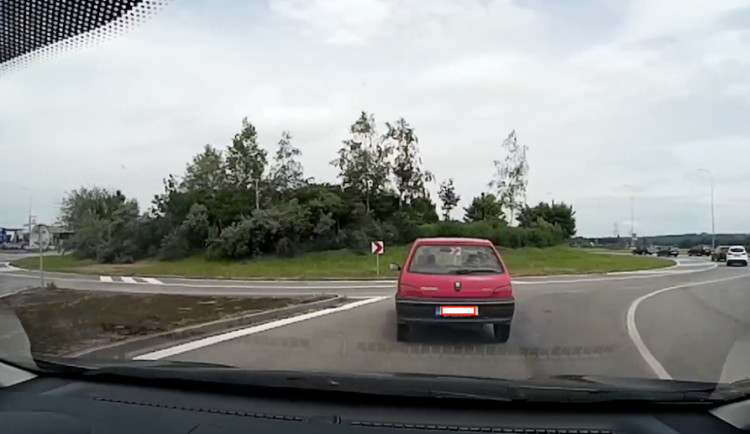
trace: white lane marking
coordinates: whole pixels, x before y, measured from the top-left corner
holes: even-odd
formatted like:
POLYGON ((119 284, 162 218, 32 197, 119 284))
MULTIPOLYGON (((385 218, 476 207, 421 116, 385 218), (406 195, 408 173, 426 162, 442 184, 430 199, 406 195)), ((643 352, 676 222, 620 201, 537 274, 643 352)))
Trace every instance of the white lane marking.
POLYGON ((673 379, 661 363, 657 360, 644 343, 636 327, 635 318, 636 311, 641 302, 649 298, 663 293, 669 291, 697 286, 717 283, 745 278, 750 276, 750 272, 745 274, 719 279, 698 282, 694 282, 663 288, 644 295, 636 299, 628 308, 626 318, 626 326, 629 335, 642 357, 657 376, 659 379, 668 380, 673 379))
POLYGON ((391 297, 381 296, 349 303, 341 306, 321 310, 262 324, 255 326, 226 333, 207 337, 168 348, 140 355, 133 358, 135 360, 156 360, 177 355, 230 340, 266 331, 296 323, 323 316, 360 307, 365 305, 382 301, 391 297))
POLYGON ((2 262, 4 263, 0 263, 0 272, 7 272, 22 271, 23 269, 18 268, 11 265, 10 262, 2 262))
POLYGON ((137 282, 133 277, 123 276, 122 275, 121 279, 123 282, 131 284, 136 284, 137 282))
POLYGON ((647 279, 661 277, 666 277, 704 272, 715 269, 717 265, 712 266, 714 267, 708 267, 698 270, 692 270, 668 272, 662 272, 651 274, 642 273, 627 275, 628 276, 622 275, 615 277, 587 278, 579 279, 544 280, 513 280, 512 284, 533 285, 554 284, 577 283, 612 281, 639 279, 647 279))
MULTIPOLYGON (((199 283, 172 283, 179 282, 201 281, 201 279, 175 279, 170 282, 162 282, 162 286, 169 287, 224 289, 269 290, 322 290, 335 291, 339 289, 354 290, 395 289, 395 281, 370 281, 374 283, 359 281, 307 281, 308 285, 304 280, 298 285, 276 285, 286 281, 261 281, 207 280, 212 283, 203 284, 199 283), (352 285, 340 285, 345 282, 352 282, 352 285), (233 282, 233 284, 226 284, 222 282, 233 282), (245 282, 252 284, 241 284, 245 282)), ((697 273, 711 270, 719 266, 714 263, 712 267, 698 270, 690 270, 678 272, 660 272, 660 274, 644 274, 613 277, 549 280, 525 280, 513 279, 513 285, 538 285, 598 282, 653 278, 677 275, 697 273)), ((28 270, 17 269, 21 273, 6 273, 7 276, 30 279, 38 279, 37 275, 33 274, 28 270)), ((56 277, 55 280, 61 282, 88 283, 95 283, 92 279, 69 277, 56 277)), ((129 283, 138 283, 134 281, 129 283)))
POLYGON ((165 275, 161 278, 168 278, 172 282, 194 282, 198 281, 213 282, 228 282, 254 284, 296 283, 303 284, 307 283, 324 284, 340 284, 350 286, 395 285, 397 280, 376 279, 344 280, 331 279, 327 280, 317 280, 313 279, 305 280, 283 278, 275 279, 242 279, 228 278, 224 279, 218 278, 199 278, 172 277, 165 275))
POLYGON ((100 281, 103 282, 113 282, 113 280, 111 276, 100 276, 100 281))
MULTIPOLYGON (((207 284, 193 284, 173 283, 163 282, 163 286, 168 287, 207 288, 251 289, 261 289, 300 290, 325 290, 348 289, 395 289, 395 282, 385 285, 374 285, 348 286, 336 285, 337 281, 333 281, 328 285, 288 285, 284 286, 280 285, 247 285, 235 284, 225 285, 220 283, 220 280, 216 280, 215 283, 207 284)), ((54 277, 55 281, 64 282, 91 283, 97 283, 92 279, 61 277, 54 277)), ((39 279, 38 275, 30 274, 28 270, 24 270, 24 272, 19 274, 11 273, 5 274, 13 277, 29 279, 39 279)), ((270 281, 267 283, 279 283, 284 281, 270 281)), ((326 283, 324 282, 314 282, 317 283, 326 283)), ((226 282, 232 282, 231 280, 226 282)))
POLYGON ((142 279, 146 282, 150 284, 158 285, 162 285, 163 283, 163 282, 155 278, 144 277, 140 279, 142 279))

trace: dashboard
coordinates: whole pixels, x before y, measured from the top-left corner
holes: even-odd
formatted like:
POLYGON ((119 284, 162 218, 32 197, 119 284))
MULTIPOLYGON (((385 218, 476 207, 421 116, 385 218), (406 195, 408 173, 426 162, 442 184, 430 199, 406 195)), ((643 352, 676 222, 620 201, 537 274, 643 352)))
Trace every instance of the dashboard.
POLYGON ((292 390, 259 392, 226 389, 216 385, 202 387, 180 388, 136 382, 106 382, 48 376, 39 376, 0 388, 0 430, 3 434, 32 433, 78 434, 89 433, 178 433, 182 434, 257 433, 355 433, 366 434, 393 433, 397 434, 459 432, 526 434, 724 433, 728 434, 750 432, 750 404, 746 401, 715 408, 686 405, 608 405, 590 404, 582 405, 487 402, 446 399, 380 397, 358 394, 292 390))

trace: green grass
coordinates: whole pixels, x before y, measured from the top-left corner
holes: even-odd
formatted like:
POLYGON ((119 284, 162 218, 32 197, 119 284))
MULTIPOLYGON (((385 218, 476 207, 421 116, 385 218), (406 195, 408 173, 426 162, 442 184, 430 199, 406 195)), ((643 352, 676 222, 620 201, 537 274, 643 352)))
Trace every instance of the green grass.
MULTIPOLYGON (((376 264, 374 255, 356 253, 345 250, 311 253, 290 258, 265 257, 250 261, 213 261, 197 256, 175 261, 144 260, 133 264, 98 264, 89 260, 78 260, 70 256, 50 256, 44 258, 44 270, 102 275, 159 276, 176 276, 204 278, 376 278, 376 264)), ((535 276, 559 274, 582 274, 662 268, 672 265, 672 261, 651 257, 599 254, 562 246, 542 249, 530 248, 501 250, 502 257, 513 276, 535 276)), ((380 257, 380 278, 394 278, 398 273, 387 269, 390 262, 402 264, 407 253, 408 246, 386 247, 386 253, 380 257)), ((38 268, 38 258, 25 258, 13 263, 18 268, 38 268)))

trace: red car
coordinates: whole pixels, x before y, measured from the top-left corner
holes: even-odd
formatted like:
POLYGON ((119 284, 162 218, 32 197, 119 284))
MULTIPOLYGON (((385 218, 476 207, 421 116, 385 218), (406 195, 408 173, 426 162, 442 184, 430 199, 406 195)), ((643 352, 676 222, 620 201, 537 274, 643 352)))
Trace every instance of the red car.
POLYGON ((465 238, 431 238, 415 240, 402 268, 395 264, 391 264, 392 269, 400 270, 396 297, 397 341, 407 341, 410 327, 420 324, 451 323, 492 323, 496 341, 505 342, 509 339, 511 323, 515 308, 515 304, 510 277, 500 255, 489 240, 465 238))

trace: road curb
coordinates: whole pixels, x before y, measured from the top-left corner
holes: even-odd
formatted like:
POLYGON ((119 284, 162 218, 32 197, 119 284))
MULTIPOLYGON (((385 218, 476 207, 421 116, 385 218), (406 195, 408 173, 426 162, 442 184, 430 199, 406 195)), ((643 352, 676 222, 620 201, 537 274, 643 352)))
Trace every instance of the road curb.
POLYGON ((0 268, 9 269, 7 270, 16 271, 33 271, 35 270, 21 268, 13 266, 10 262, 0 262, 0 268))
MULTIPOLYGON (((242 276, 233 277, 231 276, 190 276, 163 274, 139 274, 134 277, 148 277, 170 279, 199 280, 212 281, 210 280, 233 281, 260 282, 395 282, 398 276, 368 277, 324 277, 306 278, 301 276, 297 277, 276 277, 260 276, 256 277, 242 276)), ((101 275, 101 273, 95 273, 64 271, 44 271, 51 276, 58 275, 76 277, 83 276, 95 278, 101 275)), ((26 268, 13 266, 12 263, 8 263, 8 268, 12 268, 13 271, 30 272, 39 271, 36 269, 26 268)), ((135 276, 132 274, 108 274, 113 277, 130 276, 135 276)))
POLYGON ((65 358, 76 358, 80 357, 110 359, 129 359, 140 353, 155 351, 163 347, 173 346, 200 338, 215 334, 228 332, 256 324, 314 310, 324 309, 335 306, 343 301, 345 297, 335 295, 321 300, 244 315, 209 322, 181 328, 152 335, 134 338, 82 350, 66 354, 65 358))

